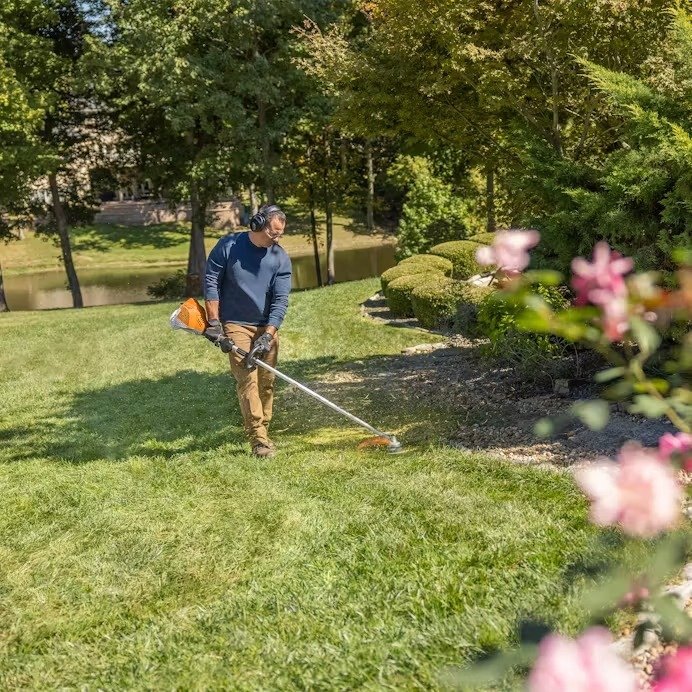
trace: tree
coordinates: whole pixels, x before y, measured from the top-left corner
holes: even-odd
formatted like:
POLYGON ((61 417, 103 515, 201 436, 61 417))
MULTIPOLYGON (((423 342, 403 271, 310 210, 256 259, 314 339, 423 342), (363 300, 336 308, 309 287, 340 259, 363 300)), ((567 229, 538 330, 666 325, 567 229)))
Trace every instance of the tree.
MULTIPOLYGON (((34 176, 43 176, 51 195, 49 222, 44 227, 44 231, 57 235, 74 307, 82 307, 83 303, 78 279, 72 257, 69 226, 76 216, 83 216, 86 201, 75 178, 77 163, 93 141, 96 116, 93 88, 87 67, 92 54, 94 35, 87 11, 95 9, 97 2, 89 4, 73 0, 11 0, 0 9, 0 48, 6 83, 9 79, 14 85, 13 89, 23 94, 12 108, 16 116, 21 109, 30 109, 30 116, 22 130, 23 145, 15 146, 4 172, 3 201, 5 208, 16 214, 20 207, 26 212, 34 176)), ((0 116, 7 119, 7 112, 0 116)))
MULTIPOLYGON (((8 242, 19 237, 12 230, 17 221, 21 223, 24 219, 16 215, 28 207, 31 190, 29 185, 40 173, 44 149, 37 134, 43 115, 41 108, 32 106, 30 97, 19 82, 13 69, 5 62, 4 49, 0 55, 0 238, 8 242)), ((4 291, 2 269, 0 265, 0 313, 9 309, 4 291)))
POLYGON ((484 171, 488 229, 498 222, 494 206, 498 190, 511 192, 510 221, 529 220, 537 209, 550 210, 550 196, 532 181, 540 173, 532 166, 534 150, 542 149, 555 167, 564 161, 584 161, 603 155, 618 139, 612 127, 612 111, 585 77, 576 57, 585 57, 611 68, 636 71, 664 38, 667 10, 677 5, 673 0, 653 0, 649 3, 567 0, 545 3, 540 0, 522 0, 499 7, 489 0, 433 0, 422 5, 411 0, 379 0, 363 4, 366 27, 354 35, 353 26, 339 27, 324 35, 313 32, 310 38, 315 62, 340 100, 339 112, 352 122, 368 118, 372 129, 438 150, 447 146, 463 152, 470 163, 484 171))
POLYGON ((692 49, 692 15, 681 9, 676 15, 668 36, 658 52, 645 64, 643 76, 614 71, 588 61, 582 62, 586 74, 601 97, 606 99, 615 112, 619 143, 601 159, 588 166, 563 165, 546 172, 545 182, 552 185, 554 193, 551 214, 542 214, 537 219, 553 249, 558 251, 562 266, 566 265, 571 253, 582 252, 597 240, 604 239, 623 253, 633 255, 639 269, 674 270, 673 249, 692 246, 692 49))
POLYGON ((322 23, 332 16, 341 3, 312 0, 257 2, 242 0, 230 6, 213 0, 194 0, 185 4, 168 0, 118 0, 113 2, 115 32, 112 59, 120 74, 118 99, 121 126, 129 137, 128 144, 138 155, 140 168, 170 200, 190 199, 192 210, 191 236, 187 285, 188 295, 199 295, 205 260, 204 239, 205 218, 210 203, 231 188, 259 189, 271 203, 285 175, 279 157, 279 145, 299 117, 305 92, 305 78, 290 60, 296 40, 289 28, 308 13, 322 23))

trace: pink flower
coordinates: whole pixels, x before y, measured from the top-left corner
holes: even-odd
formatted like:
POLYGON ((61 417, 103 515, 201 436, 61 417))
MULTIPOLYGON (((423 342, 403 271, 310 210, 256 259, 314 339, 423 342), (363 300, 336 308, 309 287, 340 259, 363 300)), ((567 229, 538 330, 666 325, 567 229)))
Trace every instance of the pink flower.
POLYGON ((590 515, 593 522, 602 526, 619 525, 625 533, 634 536, 651 537, 670 527, 676 522, 680 510, 681 489, 677 482, 674 470, 668 465, 661 464, 656 450, 645 448, 635 442, 627 442, 620 451, 617 464, 607 459, 598 464, 582 469, 576 473, 577 483, 592 502, 590 515))
MULTIPOLYGON (((609 300, 602 303, 601 311, 601 325, 605 337, 611 342, 620 341, 629 328, 629 316, 628 303, 626 298, 612 296, 609 300)), ((595 289, 591 293, 600 297, 601 289, 595 289)))
POLYGON ((663 664, 663 676, 656 682, 652 688, 653 692, 689 692, 692 688, 692 646, 680 647, 675 654, 664 659, 663 664))
POLYGON ((618 252, 612 251, 607 243, 603 241, 596 244, 593 251, 593 261, 589 262, 581 257, 573 258, 572 267, 573 274, 572 285, 577 295, 575 303, 579 305, 584 305, 590 302, 594 304, 605 305, 612 296, 626 297, 627 289, 623 276, 633 269, 633 259, 622 257, 618 252))
POLYGON ((528 266, 530 259, 527 251, 539 243, 540 235, 536 230, 510 230, 506 231, 498 231, 495 235, 493 246, 483 246, 477 249, 476 258, 480 265, 495 265, 510 275, 518 273, 528 266))
POLYGON ((634 692, 638 689, 635 672, 608 647, 612 641, 610 633, 605 628, 593 627, 588 630, 576 641, 557 634, 549 635, 541 641, 536 662, 528 680, 528 687, 531 692, 634 692))
POLYGON ((658 446, 659 458, 663 461, 670 461, 671 457, 676 458, 680 461, 684 470, 688 472, 692 472, 692 434, 680 432, 676 434, 666 433, 659 439, 659 448, 658 446))

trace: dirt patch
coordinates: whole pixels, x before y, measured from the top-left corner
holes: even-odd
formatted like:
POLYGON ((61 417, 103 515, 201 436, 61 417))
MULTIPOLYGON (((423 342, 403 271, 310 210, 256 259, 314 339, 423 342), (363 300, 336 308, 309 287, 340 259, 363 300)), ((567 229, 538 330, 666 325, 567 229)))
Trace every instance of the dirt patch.
MULTIPOLYGON (((566 413, 576 399, 593 397, 596 392, 589 378, 565 395, 555 395, 550 379, 545 383, 527 382, 511 367, 496 367, 480 357, 479 349, 482 342, 470 340, 458 335, 446 335, 443 344, 425 344, 406 350, 400 357, 391 359, 388 364, 392 375, 388 384, 396 389, 392 396, 422 399, 447 411, 453 427, 447 443, 461 449, 491 453, 520 463, 571 466, 605 455, 613 456, 626 440, 636 440, 653 447, 661 435, 675 429, 665 420, 653 420, 631 415, 613 406, 608 426, 602 431, 592 431, 573 418, 558 435, 546 440, 537 439, 533 432, 535 422, 545 416, 555 417, 566 413)), ((420 327, 416 320, 392 318, 381 296, 377 295, 362 304, 363 315, 396 326, 420 327)))

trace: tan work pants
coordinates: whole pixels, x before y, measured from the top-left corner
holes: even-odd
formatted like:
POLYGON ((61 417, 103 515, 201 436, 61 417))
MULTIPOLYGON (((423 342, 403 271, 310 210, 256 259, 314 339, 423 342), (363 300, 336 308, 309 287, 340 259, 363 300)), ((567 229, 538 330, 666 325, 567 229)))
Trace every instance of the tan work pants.
MULTIPOLYGON (((272 417, 275 375, 258 366, 251 371, 246 368, 244 359, 232 351, 229 355, 231 371, 236 381, 236 388, 246 433, 252 447, 259 444, 269 445, 268 427, 272 417)), ((241 349, 247 352, 251 351, 254 341, 266 331, 265 327, 224 323, 224 333, 241 349)), ((278 334, 274 334, 271 351, 261 359, 270 365, 275 366, 278 358, 278 334)))

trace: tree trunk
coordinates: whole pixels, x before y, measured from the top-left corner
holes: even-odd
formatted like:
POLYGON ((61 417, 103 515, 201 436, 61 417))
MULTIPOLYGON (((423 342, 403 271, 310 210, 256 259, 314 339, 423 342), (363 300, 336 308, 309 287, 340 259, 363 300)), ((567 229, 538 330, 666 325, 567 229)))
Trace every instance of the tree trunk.
POLYGON ((249 187, 249 195, 251 211, 251 215, 257 214, 259 207, 254 183, 251 183, 249 187))
POLYGON ((271 166, 271 145, 267 131, 266 114, 266 105, 263 99, 258 98, 258 121, 260 132, 262 155, 262 161, 264 173, 264 186, 267 199, 267 204, 275 204, 275 195, 273 185, 271 166))
POLYGON ((366 222, 367 230, 371 233, 375 231, 374 218, 374 188, 375 178, 373 165, 372 148, 371 139, 366 139, 366 154, 367 178, 366 222))
POLYGON ((494 169, 489 164, 486 168, 486 201, 487 223, 487 232, 496 232, 495 200, 494 175, 494 169))
POLYGON ((342 136, 340 139, 340 160, 341 170, 345 171, 347 167, 347 145, 346 138, 342 136))
POLYGON ((315 212, 315 207, 314 190, 312 182, 310 182, 308 188, 310 214, 311 232, 313 245, 314 257, 317 282, 320 287, 323 285, 322 279, 321 268, 317 235, 317 228, 315 212))
POLYGON ((203 278, 205 274, 206 254, 204 243, 204 233, 206 218, 207 202, 200 197, 197 183, 192 181, 190 192, 191 216, 191 231, 185 293, 185 297, 198 297, 203 295, 203 278))
POLYGON ((67 276, 69 289, 72 295, 73 307, 78 308, 83 308, 83 301, 79 282, 73 261, 68 228, 67 220, 59 193, 56 174, 52 173, 48 175, 48 180, 51 193, 53 212, 59 237, 63 262, 67 276))
POLYGON ((327 263, 327 285, 331 285, 335 283, 335 269, 334 254, 333 231, 333 222, 331 201, 331 193, 329 175, 330 159, 331 150, 326 132, 323 137, 324 152, 325 152, 323 175, 324 194, 326 221, 326 241, 327 263))
POLYGON ((335 250, 333 238, 333 219, 331 205, 328 201, 326 205, 326 232, 327 254, 327 285, 331 285, 335 283, 335 250))
POLYGON ((0 264, 0 312, 9 312, 9 306, 8 306, 4 289, 4 283, 3 279, 2 268, 0 264))

